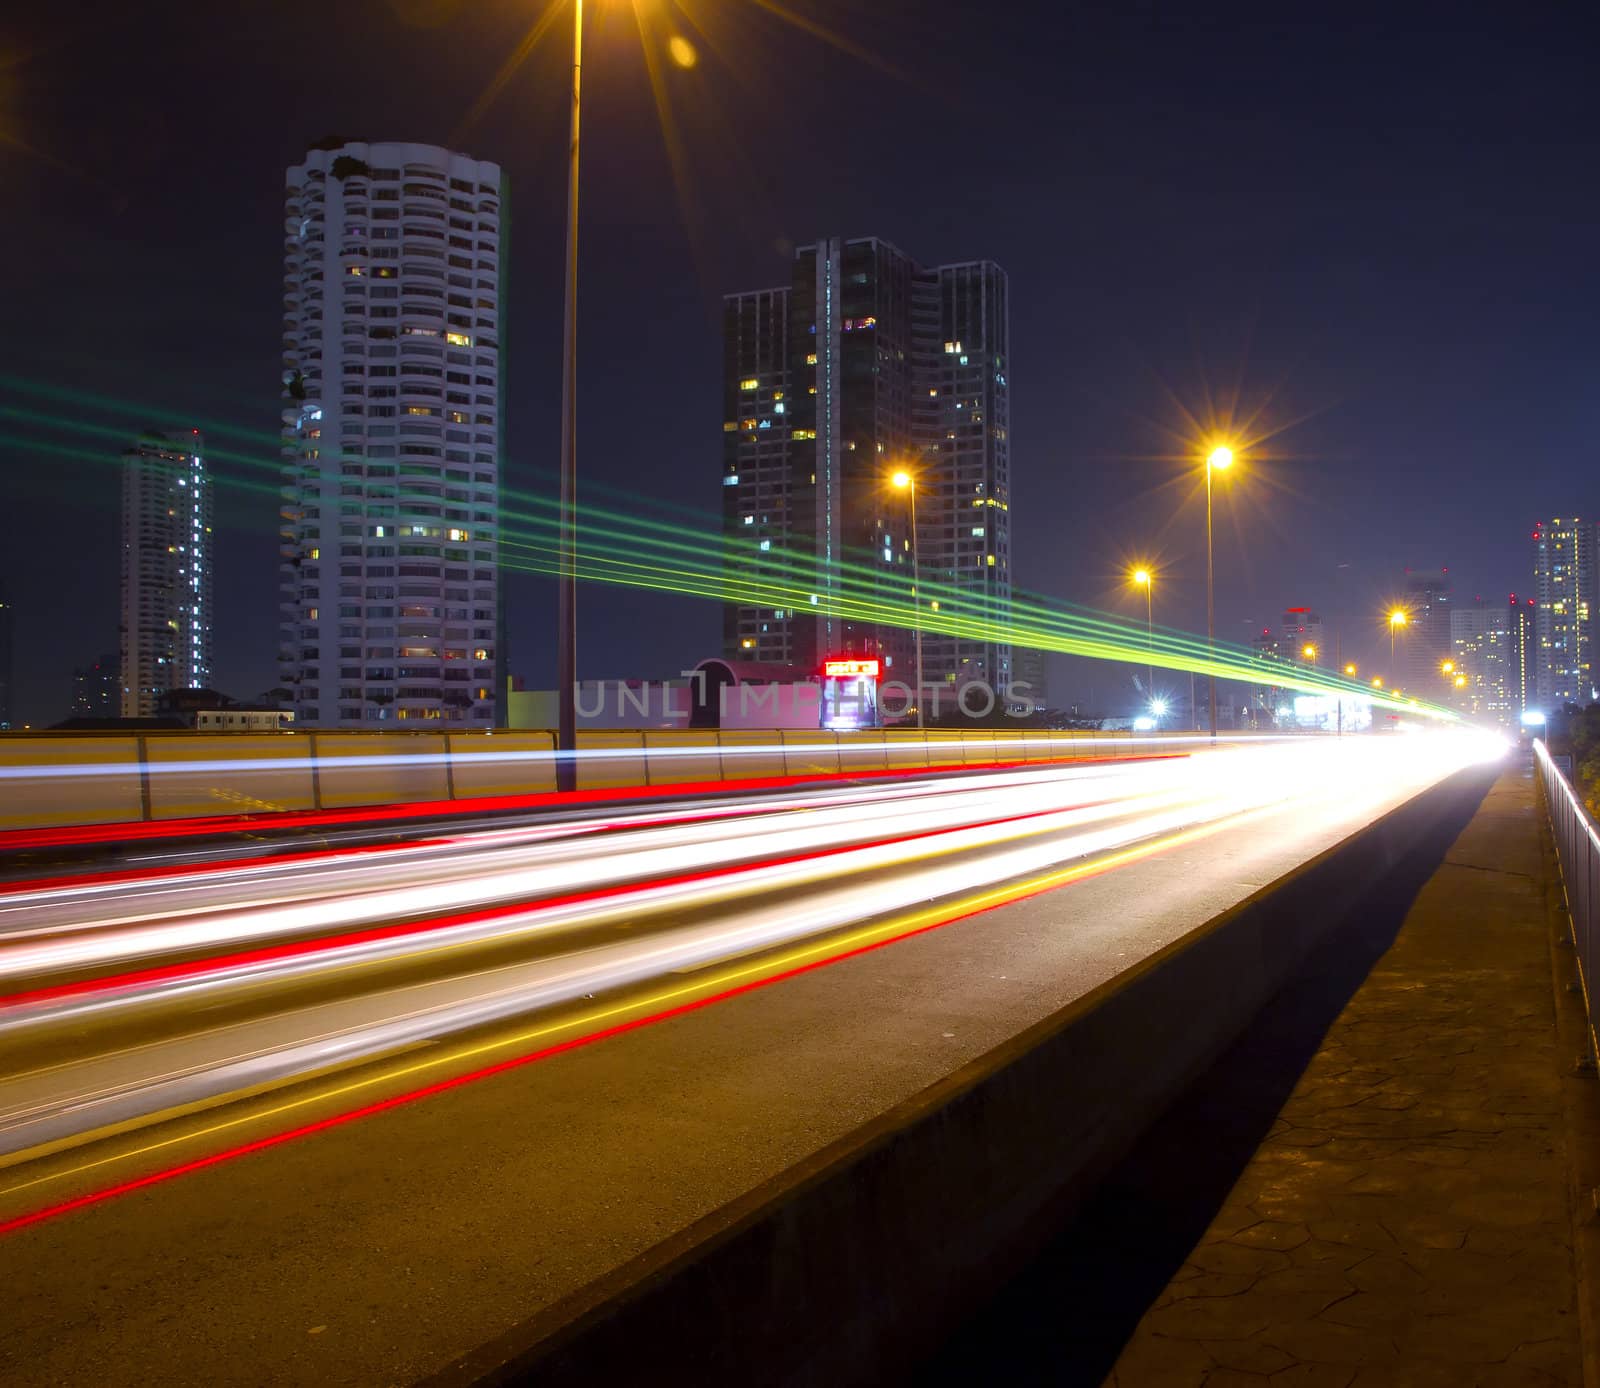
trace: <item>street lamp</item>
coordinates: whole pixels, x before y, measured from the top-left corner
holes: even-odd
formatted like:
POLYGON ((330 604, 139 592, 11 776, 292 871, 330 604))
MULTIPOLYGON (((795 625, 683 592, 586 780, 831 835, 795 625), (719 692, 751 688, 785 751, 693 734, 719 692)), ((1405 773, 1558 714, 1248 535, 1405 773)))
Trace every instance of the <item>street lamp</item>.
POLYGON ((1441 673, 1447 676, 1455 673, 1455 661, 1446 659, 1441 665, 1441 673))
MULTIPOLYGON (((1207 560, 1207 640, 1208 662, 1214 664, 1214 586, 1212 476, 1215 471, 1225 470, 1234 463, 1234 452, 1229 446, 1219 445, 1212 450, 1206 460, 1206 538, 1207 560)), ((1210 735, 1214 742, 1218 735, 1214 668, 1208 675, 1210 735)))
POLYGON ((1389 613, 1388 619, 1391 638, 1391 679, 1394 673, 1395 655, 1395 640, 1398 629, 1407 624, 1407 615, 1404 610, 1397 608, 1389 613))
POLYGON ((1358 667, 1354 662, 1345 664, 1344 671, 1344 675, 1352 677, 1358 674, 1358 667))
POLYGON ((1146 591, 1147 601, 1147 653, 1149 661, 1147 673, 1148 696, 1154 700, 1153 673, 1153 573, 1145 567, 1135 568, 1131 575, 1131 581, 1137 587, 1141 587, 1146 591))
POLYGON ((1302 648, 1302 658, 1308 662, 1315 662, 1317 655, 1317 648, 1314 644, 1308 643, 1302 648))
POLYGON ((919 589, 920 567, 916 512, 916 478, 906 470, 897 470, 890 478, 894 487, 907 491, 909 495, 912 556, 912 594, 915 613, 915 659, 916 675, 915 704, 917 719, 916 725, 919 730, 924 729, 924 717, 922 700, 923 684, 922 623, 919 589))
POLYGON ((576 790, 576 439, 575 435, 576 377, 578 216, 583 0, 574 0, 573 51, 567 209, 559 499, 557 675, 558 683, 558 724, 556 744, 556 787, 559 792, 576 790))
POLYGON ((1370 683, 1372 688, 1377 689, 1383 689, 1384 680, 1380 677, 1373 677, 1370 683))

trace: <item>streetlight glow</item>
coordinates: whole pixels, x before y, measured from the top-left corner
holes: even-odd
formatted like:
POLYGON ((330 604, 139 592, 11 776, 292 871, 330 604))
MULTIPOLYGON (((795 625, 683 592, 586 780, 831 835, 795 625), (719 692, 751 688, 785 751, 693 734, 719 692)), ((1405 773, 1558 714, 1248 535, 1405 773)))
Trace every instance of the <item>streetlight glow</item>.
POLYGON ((1230 447, 1224 445, 1214 448, 1207 459, 1208 467, 1216 469, 1227 469, 1234 461, 1234 452, 1230 447))
POLYGON ((1404 610, 1396 609, 1390 612, 1388 619, 1389 623, 1393 627, 1403 626, 1407 624, 1407 615, 1404 610))
POLYGON ((1149 572, 1142 567, 1133 571, 1132 576, 1132 582, 1138 586, 1148 586, 1151 580, 1151 576, 1149 572))
POLYGON ((905 489, 911 486, 912 482, 910 474, 903 470, 899 470, 892 475, 891 481, 894 487, 901 489, 905 489))
POLYGON ((1347 663, 1344 668, 1344 672, 1346 676, 1355 676, 1358 672, 1358 666, 1354 663, 1347 663))
POLYGON ((1305 660, 1315 660, 1317 653, 1316 645, 1308 643, 1302 648, 1302 655, 1305 660))

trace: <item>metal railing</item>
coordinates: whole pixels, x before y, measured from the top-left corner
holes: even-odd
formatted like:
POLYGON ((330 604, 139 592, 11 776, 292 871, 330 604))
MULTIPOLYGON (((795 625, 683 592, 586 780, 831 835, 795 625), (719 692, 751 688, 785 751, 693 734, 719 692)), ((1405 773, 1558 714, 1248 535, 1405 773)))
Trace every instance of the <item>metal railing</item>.
POLYGON ((1533 743, 1559 862, 1588 1029, 1586 1064, 1593 1065, 1596 1054, 1596 950, 1600 943, 1600 851, 1600 835, 1570 782, 1557 766, 1544 741, 1533 743))

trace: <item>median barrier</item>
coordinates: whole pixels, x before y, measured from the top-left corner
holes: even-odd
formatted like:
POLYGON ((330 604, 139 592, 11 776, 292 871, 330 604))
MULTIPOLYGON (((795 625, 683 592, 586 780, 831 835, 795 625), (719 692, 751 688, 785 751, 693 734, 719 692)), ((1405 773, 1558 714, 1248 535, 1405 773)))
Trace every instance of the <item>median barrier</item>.
POLYGON ((138 820, 147 817, 141 737, 18 738, 9 736, 0 743, 0 758, 6 772, 0 804, 0 825, 7 828, 32 827, 40 824, 71 825, 138 820))
POLYGON ((459 798, 547 793, 555 791, 554 738, 550 732, 509 730, 492 732, 453 733, 446 736, 454 797, 459 798))
POLYGON ((1350 919, 1409 900, 1446 852, 1499 770, 1466 770, 1433 787, 1164 949, 900 1105, 427 1379, 430 1388, 639 1382, 805 1384, 894 1382, 1047 1242, 1126 1149, 1238 1035, 1322 939, 1350 919))
POLYGON ((575 738, 578 752, 577 787, 581 790, 625 788, 652 784, 644 755, 644 732, 638 731, 579 730, 575 738))
POLYGON ((319 809, 312 757, 313 736, 306 734, 277 735, 227 734, 145 738, 148 785, 149 818, 159 819, 319 809))
MULTIPOLYGON (((548 730, 390 731, 193 734, 186 732, 0 738, 0 775, 5 775, 0 828, 34 828, 313 810, 551 792, 555 789, 554 734, 548 730)), ((579 730, 578 787, 584 791, 747 779, 1153 754, 1162 751, 1158 734, 895 728, 842 732, 827 730, 579 730)))
POLYGON ((443 734, 377 734, 312 733, 317 776, 318 808, 327 809, 394 803, 439 801, 451 798, 449 769, 443 734))
POLYGON ((714 782, 723 779, 721 748, 718 731, 647 731, 644 735, 644 744, 648 755, 649 784, 656 785, 714 782))
POLYGON ((834 774, 841 770, 838 748, 838 733, 787 729, 782 731, 786 776, 834 774))
POLYGON ((770 730, 724 730, 717 735, 722 751, 722 778, 730 780, 781 777, 785 775, 783 747, 778 733, 770 730))

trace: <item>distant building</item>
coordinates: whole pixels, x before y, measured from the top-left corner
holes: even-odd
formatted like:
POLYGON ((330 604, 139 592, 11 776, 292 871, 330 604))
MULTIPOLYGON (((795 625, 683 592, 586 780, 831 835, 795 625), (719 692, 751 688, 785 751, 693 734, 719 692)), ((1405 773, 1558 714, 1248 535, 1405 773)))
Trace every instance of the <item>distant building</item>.
POLYGON ((907 600, 912 572, 912 491, 891 485, 897 469, 915 476, 916 559, 928 611, 943 597, 991 628, 959 637, 926 630, 923 641, 924 682, 953 685, 978 679, 1001 691, 1013 680, 1012 648, 1000 635, 1011 614, 1009 293, 1006 273, 990 260, 924 267, 883 239, 829 239, 796 250, 789 285, 728 296, 724 302, 722 493, 726 566, 743 583, 802 595, 777 606, 735 601, 725 607, 723 653, 730 660, 791 663, 803 677, 815 673, 826 656, 845 654, 881 659, 885 679, 914 682, 912 630, 871 621, 873 603, 907 600))
POLYGON ((1508 694, 1516 720, 1520 722, 1521 715, 1536 704, 1535 681, 1537 666, 1536 601, 1531 597, 1520 598, 1513 592, 1508 599, 1508 694))
POLYGON ((1397 645, 1397 668, 1393 673, 1393 681, 1403 687, 1411 697, 1441 701, 1441 670, 1451 651, 1451 583, 1447 568, 1431 572, 1406 570, 1402 603, 1407 615, 1406 625, 1399 633, 1397 645))
POLYGON ((1518 715, 1512 691, 1513 670, 1508 609, 1484 604, 1481 599, 1468 606, 1458 606, 1450 612, 1452 672, 1445 678, 1447 693, 1437 701, 1452 703, 1470 716, 1509 727, 1518 715))
POLYGON ((1594 698, 1592 613, 1595 600, 1595 526, 1573 517, 1538 522, 1533 529, 1536 658, 1534 688, 1536 707, 1550 713, 1568 703, 1587 704, 1594 698))
POLYGON ((1332 660, 1333 653, 1324 650, 1324 627, 1321 617, 1308 608, 1296 607, 1286 609, 1281 620, 1279 653, 1284 658, 1304 664, 1315 665, 1332 660))
POLYGON ((122 683, 119 654, 109 652, 87 666, 76 668, 72 671, 73 691, 70 716, 89 718, 114 718, 120 716, 122 704, 122 683))
POLYGON ((426 144, 325 142, 287 172, 284 289, 280 672, 293 691, 296 723, 330 727, 386 726, 395 721, 493 726, 500 694, 499 493, 503 411, 504 186, 499 166, 426 144))
POLYGON ((1048 688, 1047 653, 1037 648, 1014 646, 1012 650, 1012 682, 1017 694, 1029 700, 1039 709, 1048 707, 1048 688))
POLYGON ((212 484, 203 456, 203 440, 198 430, 167 433, 148 430, 122 454, 121 679, 120 714, 126 718, 153 716, 160 698, 170 690, 205 686, 212 675, 212 484))

